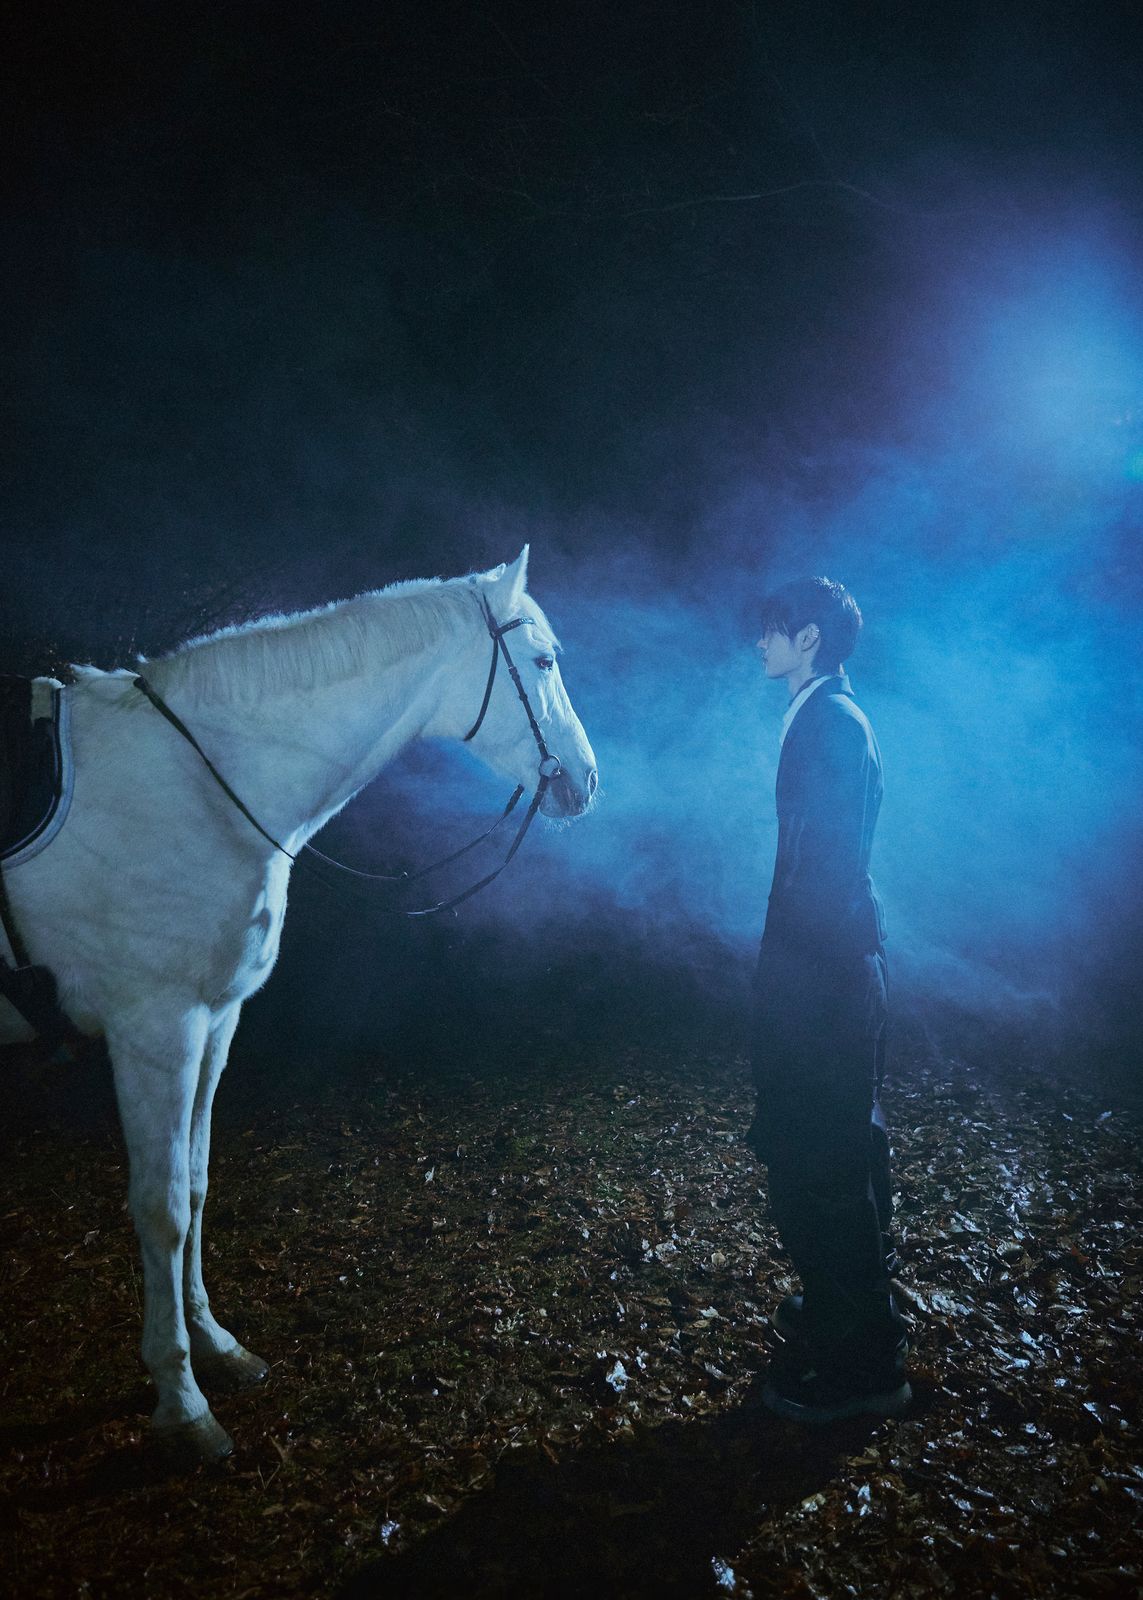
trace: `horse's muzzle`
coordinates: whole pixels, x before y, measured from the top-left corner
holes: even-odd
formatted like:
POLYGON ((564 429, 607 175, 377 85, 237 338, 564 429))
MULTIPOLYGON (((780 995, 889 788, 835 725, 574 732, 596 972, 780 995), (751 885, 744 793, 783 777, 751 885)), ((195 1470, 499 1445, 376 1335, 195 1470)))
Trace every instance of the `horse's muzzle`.
POLYGON ((550 781, 541 808, 545 815, 568 818, 580 816, 589 808, 598 786, 598 770, 593 766, 586 770, 578 781, 562 768, 558 776, 550 781))

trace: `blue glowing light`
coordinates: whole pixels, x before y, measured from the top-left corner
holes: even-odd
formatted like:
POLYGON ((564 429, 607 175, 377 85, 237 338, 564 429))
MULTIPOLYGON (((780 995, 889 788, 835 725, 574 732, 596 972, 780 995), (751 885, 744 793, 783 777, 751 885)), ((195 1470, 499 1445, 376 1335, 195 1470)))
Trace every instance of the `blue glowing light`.
MULTIPOLYGON (((1112 926, 1140 855, 1137 795, 1142 791, 1143 601, 1135 539, 1143 455, 1143 320, 1133 315, 1139 287, 1119 263, 1076 245, 1032 252, 962 285, 960 323, 947 329, 948 385, 921 396, 902 355, 899 442, 824 441, 811 488, 793 487, 780 459, 729 472, 684 572, 620 525, 548 579, 538 535, 535 583, 567 647, 564 675, 600 760, 602 799, 594 817, 530 841, 527 862, 466 914, 473 920, 503 918, 588 945, 603 923, 659 941, 673 956, 686 949, 687 927, 703 928, 747 956, 762 926, 775 837, 773 794, 782 689, 765 681, 754 650, 761 596, 777 581, 814 571, 851 586, 868 622, 850 672, 885 752, 886 796, 873 862, 890 918, 890 952, 897 974, 959 998, 1007 1005, 1059 1000, 1077 963, 1112 926)), ((498 803, 499 790, 450 753, 425 788, 445 816, 498 803)))

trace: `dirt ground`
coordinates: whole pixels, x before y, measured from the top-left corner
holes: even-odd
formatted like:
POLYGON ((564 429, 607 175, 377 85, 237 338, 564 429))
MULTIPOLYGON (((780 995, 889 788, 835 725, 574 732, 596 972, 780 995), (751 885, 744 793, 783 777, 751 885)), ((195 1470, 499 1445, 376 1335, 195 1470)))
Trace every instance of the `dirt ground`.
POLYGON ((902 1296, 912 1324, 914 1411, 902 1421, 800 1431, 760 1406, 760 1377, 775 1341, 767 1314, 791 1285, 766 1216, 764 1177, 739 1139, 750 1109, 746 1066, 736 1054, 652 1046, 569 1057, 554 1039, 511 1062, 459 1053, 428 1072, 385 1058, 336 1069, 317 1061, 282 1085, 233 1067, 218 1103, 205 1262, 216 1313, 272 1365, 267 1383, 215 1406, 238 1449, 221 1469, 172 1472, 145 1449, 149 1391, 139 1358, 140 1276, 125 1201, 126 1172, 104 1063, 51 1067, 25 1055, 6 1069, 17 1109, 3 1138, 0 1588, 11 1597, 495 1596, 992 1596, 1134 1596, 1143 1589, 1137 1113, 1097 1092, 996 1062, 900 1051, 886 1103, 896 1149, 902 1296))

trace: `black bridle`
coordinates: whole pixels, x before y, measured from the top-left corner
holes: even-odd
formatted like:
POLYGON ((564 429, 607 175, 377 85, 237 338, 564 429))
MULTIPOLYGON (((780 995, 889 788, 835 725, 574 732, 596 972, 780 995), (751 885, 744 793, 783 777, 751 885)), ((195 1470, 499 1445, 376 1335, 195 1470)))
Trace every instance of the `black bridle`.
MULTIPOLYGON (((452 899, 427 907, 390 914, 418 917, 452 909, 490 884, 514 858, 550 786, 562 773, 561 763, 548 750, 526 690, 503 635, 533 620, 522 615, 498 625, 484 596, 479 597, 486 626, 492 642, 492 655, 483 700, 474 724, 462 739, 469 743, 479 731, 488 710, 501 654, 524 709, 540 755, 537 787, 527 811, 501 864, 493 871, 452 899)), ((188 727, 142 676, 135 677, 134 685, 198 753, 216 783, 253 827, 274 849, 304 868, 309 865, 300 853, 291 853, 266 830, 217 769, 188 727)), ((497 821, 455 852, 412 873, 384 874, 364 871, 347 866, 306 843, 303 849, 325 864, 359 880, 412 883, 438 869, 453 863, 489 837, 509 816, 524 793, 524 785, 518 785, 497 821)), ((330 882, 321 872, 314 873, 322 882, 330 882)))

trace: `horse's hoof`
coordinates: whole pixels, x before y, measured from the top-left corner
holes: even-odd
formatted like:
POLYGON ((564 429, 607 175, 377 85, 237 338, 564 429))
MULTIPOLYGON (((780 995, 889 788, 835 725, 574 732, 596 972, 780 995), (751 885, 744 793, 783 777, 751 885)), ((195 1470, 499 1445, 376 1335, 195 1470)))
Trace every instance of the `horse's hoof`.
POLYGON ((260 1384, 267 1378, 269 1370, 268 1362, 239 1346, 228 1352, 214 1353, 193 1362, 194 1375, 201 1386, 223 1392, 233 1392, 260 1384))
POLYGON ((186 1469, 202 1464, 216 1464, 231 1454, 234 1449, 233 1439, 208 1411, 202 1416, 188 1423, 171 1426, 152 1427, 150 1438, 151 1446, 167 1466, 179 1469, 186 1469))

